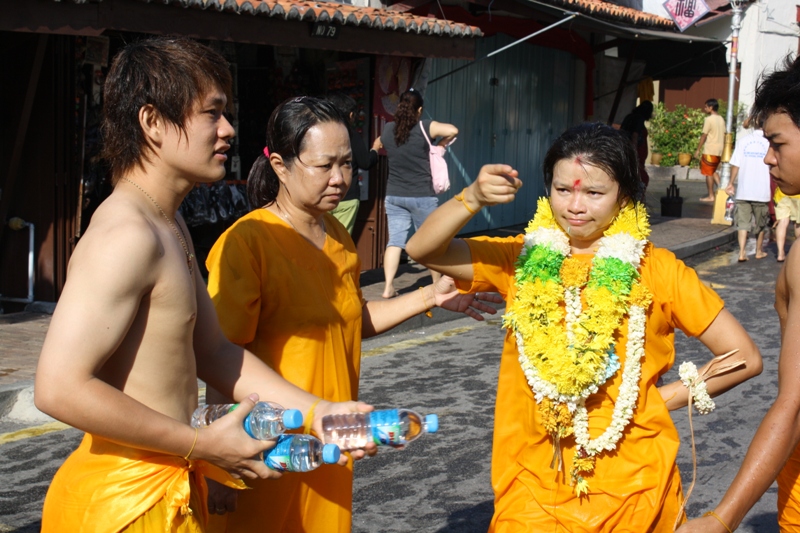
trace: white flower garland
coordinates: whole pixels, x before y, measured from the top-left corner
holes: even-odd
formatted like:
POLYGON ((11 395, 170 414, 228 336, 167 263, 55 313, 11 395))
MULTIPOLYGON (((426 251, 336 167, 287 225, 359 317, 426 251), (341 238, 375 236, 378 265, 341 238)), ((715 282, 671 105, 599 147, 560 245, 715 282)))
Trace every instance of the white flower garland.
POLYGON ((639 389, 638 384, 641 374, 641 361, 644 354, 644 344, 646 317, 646 311, 640 306, 631 306, 629 312, 629 324, 628 341, 626 345, 626 361, 622 376, 622 381, 610 424, 603 434, 595 439, 590 439, 588 428, 588 413, 585 406, 585 401, 580 402, 574 415, 573 429, 575 433, 576 443, 591 456, 596 455, 601 452, 614 450, 624 431, 631 419, 638 399, 639 389))
POLYGON ((687 388, 693 399, 694 406, 700 414, 706 415, 715 409, 715 403, 708 393, 706 384, 704 380, 700 378, 695 364, 691 362, 683 362, 679 368, 679 376, 681 381, 687 388))

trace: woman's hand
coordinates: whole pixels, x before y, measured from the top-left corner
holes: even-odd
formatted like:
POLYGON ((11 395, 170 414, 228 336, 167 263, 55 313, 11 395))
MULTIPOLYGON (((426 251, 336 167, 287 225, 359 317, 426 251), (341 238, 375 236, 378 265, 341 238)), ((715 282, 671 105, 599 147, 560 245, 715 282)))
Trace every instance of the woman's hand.
POLYGON ((453 278, 443 275, 433 286, 434 299, 437 306, 452 311, 466 314, 476 320, 483 322, 484 318, 481 313, 496 314, 497 310, 493 307, 483 302, 497 303, 495 304, 504 303, 499 294, 486 292, 472 293, 461 293, 456 289, 453 278))
POLYGON ((382 149, 383 145, 380 137, 376 137, 374 141, 371 149, 376 151, 376 152, 382 149))
POLYGON ((477 204, 481 207, 509 203, 514 200, 517 192, 522 185, 522 181, 518 177, 518 172, 509 165, 501 164, 492 164, 483 166, 476 180, 467 190, 470 194, 470 205, 477 204))
POLYGON ((208 510, 210 514, 215 514, 222 515, 236 510, 238 497, 237 490, 226 486, 211 479, 206 478, 208 489, 208 510))
MULTIPOLYGON (((373 411, 374 407, 361 401, 335 402, 320 401, 315 410, 314 419, 311 426, 313 431, 320 439, 324 441, 322 426, 322 420, 325 416, 337 414, 366 413, 373 411)), ((337 464, 341 466, 347 465, 350 457, 354 460, 359 460, 367 456, 374 456, 377 452, 377 446, 371 442, 361 449, 350 450, 346 453, 342 453, 337 464)))

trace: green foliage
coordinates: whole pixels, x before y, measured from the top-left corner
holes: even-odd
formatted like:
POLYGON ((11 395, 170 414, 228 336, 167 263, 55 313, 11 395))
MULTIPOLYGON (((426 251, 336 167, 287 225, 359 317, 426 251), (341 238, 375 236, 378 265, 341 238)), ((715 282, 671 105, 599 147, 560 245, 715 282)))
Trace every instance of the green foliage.
MULTIPOLYGON (((672 166, 677 164, 679 152, 693 154, 697 148, 702 131, 703 123, 706 116, 702 109, 692 108, 677 104, 674 111, 668 111, 662 102, 655 106, 648 128, 652 151, 663 155, 661 166, 672 166)), ((737 124, 745 119, 745 105, 736 101, 736 112, 734 116, 734 132, 737 124)), ((724 119, 726 116, 727 102, 719 100, 719 113, 724 119)), ((699 162, 693 158, 691 166, 696 167, 699 162)))
POLYGON ((677 165, 678 153, 693 153, 697 147, 702 131, 703 121, 706 115, 699 109, 689 108, 682 105, 677 105, 674 111, 667 111, 663 103, 659 103, 655 108, 649 124, 649 133, 652 143, 652 151, 661 153, 663 157, 661 165, 666 166, 677 165))

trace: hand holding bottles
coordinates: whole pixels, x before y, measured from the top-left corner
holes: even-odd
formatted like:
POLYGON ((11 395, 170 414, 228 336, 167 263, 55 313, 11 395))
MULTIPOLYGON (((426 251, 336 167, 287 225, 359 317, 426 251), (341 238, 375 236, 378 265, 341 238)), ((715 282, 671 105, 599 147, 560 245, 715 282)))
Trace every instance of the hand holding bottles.
MULTIPOLYGON (((362 413, 368 413, 373 411, 373 407, 363 402, 332 402, 320 401, 316 408, 311 423, 311 427, 314 433, 318 435, 323 435, 323 430, 322 421, 326 416, 362 413)), ((377 453, 377 447, 373 442, 369 442, 362 448, 350 449, 347 454, 342 454, 338 462, 340 466, 346 465, 348 460, 348 456, 354 460, 359 460, 368 455, 372 456, 377 453)))
POLYGON ((207 427, 198 430, 196 442, 191 455, 191 459, 195 460, 199 459, 207 461, 231 473, 236 478, 275 478, 280 477, 280 473, 268 468, 260 458, 261 454, 274 447, 276 443, 271 440, 263 441, 254 439, 247 434, 244 429, 244 419, 250 414, 258 400, 258 394, 251 394, 248 398, 244 399, 236 409, 217 420, 207 427))

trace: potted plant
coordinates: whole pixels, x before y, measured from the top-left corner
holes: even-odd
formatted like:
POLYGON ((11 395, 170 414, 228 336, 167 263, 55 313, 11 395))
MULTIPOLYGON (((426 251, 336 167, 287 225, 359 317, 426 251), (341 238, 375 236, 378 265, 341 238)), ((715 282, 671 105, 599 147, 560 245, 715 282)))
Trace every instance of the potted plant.
POLYGON ((660 152, 652 151, 651 156, 651 164, 656 166, 660 166, 663 156, 664 155, 660 152))
POLYGON ((691 163, 691 155, 700 137, 704 116, 701 110, 689 108, 682 105, 677 105, 674 111, 669 111, 664 107, 663 103, 659 103, 654 110, 649 129, 652 142, 653 152, 658 152, 662 154, 661 166, 672 166, 679 164, 686 166, 691 163), (679 160, 679 154, 685 154, 681 160, 679 160))

